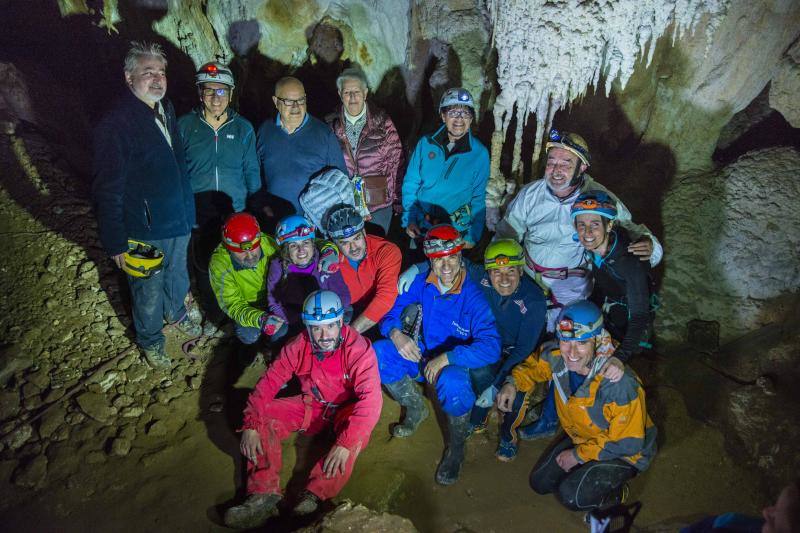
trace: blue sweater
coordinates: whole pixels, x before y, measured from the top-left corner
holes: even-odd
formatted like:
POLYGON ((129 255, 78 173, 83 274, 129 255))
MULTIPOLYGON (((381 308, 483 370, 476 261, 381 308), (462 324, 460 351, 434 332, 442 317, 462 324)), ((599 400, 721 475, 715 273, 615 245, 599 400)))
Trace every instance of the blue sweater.
POLYGON ((332 130, 323 122, 307 114, 308 119, 300 128, 290 135, 273 119, 266 120, 259 128, 257 138, 257 154, 263 171, 264 185, 268 193, 291 202, 298 213, 302 210, 297 199, 313 175, 326 168, 335 167, 347 174, 347 170, 339 143, 332 130))
MULTIPOLYGON (((501 296, 492 286, 488 273, 483 266, 464 259, 463 264, 470 278, 480 286, 496 321, 502 344, 503 362, 495 377, 493 384, 499 388, 513 367, 525 360, 536 348, 546 322, 547 303, 542 289, 524 274, 519 286, 514 293, 508 296, 501 296)), ((416 265, 422 273, 428 272, 429 266, 427 261, 416 265)))
POLYGON ((480 239, 485 219, 485 209, 486 187, 489 175, 489 155, 487 150, 470 132, 457 142, 452 152, 446 151, 447 135, 444 124, 436 133, 421 138, 412 155, 402 184, 402 203, 403 207, 402 226, 407 227, 409 223, 414 222, 424 229, 430 226, 424 219, 426 213, 434 216, 443 211, 449 216, 453 225, 464 234, 466 240, 476 245, 480 239))
POLYGON ((172 148, 156 124, 153 110, 127 90, 113 108, 103 117, 94 130, 93 148, 94 152, 92 171, 93 181, 92 190, 101 243, 110 256, 128 251, 128 238, 140 240, 154 240, 172 238, 189 234, 195 221, 194 199, 188 177, 183 148, 173 108, 169 101, 162 99, 168 130, 172 140, 172 148))
POLYGON ((497 330, 495 320, 479 286, 468 277, 465 278, 459 292, 440 294, 438 287, 426 280, 427 273, 420 273, 415 278, 408 291, 398 296, 393 307, 385 316, 380 325, 380 330, 383 336, 388 337, 393 328, 402 329, 401 314, 404 308, 410 304, 421 303, 423 316, 421 347, 424 357, 428 358, 447 352, 450 364, 471 368, 479 368, 496 362, 500 359, 501 340, 497 330))
POLYGON ((227 112, 229 119, 215 132, 202 116, 202 110, 196 110, 181 117, 178 123, 185 151, 190 181, 194 193, 209 191, 220 191, 231 197, 233 210, 237 212, 244 210, 247 196, 259 190, 261 186, 260 174, 256 152, 255 134, 251 123, 229 108, 227 112))

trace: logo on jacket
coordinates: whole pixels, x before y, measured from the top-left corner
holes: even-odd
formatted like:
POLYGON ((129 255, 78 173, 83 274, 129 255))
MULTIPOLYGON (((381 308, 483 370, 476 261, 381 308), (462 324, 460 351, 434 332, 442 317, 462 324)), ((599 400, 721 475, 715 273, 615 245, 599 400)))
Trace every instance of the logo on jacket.
POLYGON ((523 314, 527 314, 527 309, 525 305, 523 300, 519 299, 520 300, 513 300, 514 303, 520 308, 520 312, 523 314))
POLYGON ((453 320, 451 324, 455 329, 458 334, 464 337, 468 337, 469 333, 468 329, 465 328, 460 325, 454 320, 453 320))
POLYGON ((232 134, 226 134, 226 138, 231 140, 235 139, 235 136, 232 134))
POLYGON ((432 160, 433 159, 435 159, 436 155, 436 153, 432 151, 428 153, 428 158, 432 160))

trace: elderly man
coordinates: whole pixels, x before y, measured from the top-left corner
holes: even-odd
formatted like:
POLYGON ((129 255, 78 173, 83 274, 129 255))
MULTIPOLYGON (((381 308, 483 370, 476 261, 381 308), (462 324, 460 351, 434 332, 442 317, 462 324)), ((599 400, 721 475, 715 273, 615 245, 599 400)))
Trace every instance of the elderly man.
POLYGON ((359 453, 367 446, 370 435, 379 418, 382 405, 382 396, 375 354, 369 342, 342 321, 344 310, 338 296, 331 291, 321 290, 310 293, 304 304, 302 317, 306 330, 286 344, 275 361, 271 364, 250 395, 245 411, 240 450, 248 461, 247 499, 243 504, 231 508, 225 513, 224 520, 229 527, 248 529, 258 527, 275 512, 280 496, 280 475, 282 464, 282 442, 296 431, 311 435, 332 429, 335 436, 335 442, 327 454, 318 460, 311 471, 309 482, 294 509, 294 514, 305 515, 314 512, 321 501, 335 497, 348 481, 359 453), (294 375, 300 381, 301 395, 276 398, 277 393, 294 375))
POLYGON ((340 250, 340 270, 349 290, 352 304, 357 315, 350 325, 361 334, 376 325, 392 307, 397 296, 397 281, 402 259, 399 248, 394 244, 379 237, 367 234, 364 228, 364 220, 353 207, 343 205, 332 210, 327 219, 327 232, 340 250))
POLYGON ((424 136, 419 141, 410 160, 402 185, 402 200, 403 212, 401 224, 412 239, 420 238, 426 229, 439 222, 449 222, 463 234, 466 248, 471 248, 479 241, 484 227, 486 186, 489 175, 489 155, 487 150, 472 134, 470 129, 475 116, 475 105, 471 94, 464 88, 447 89, 440 100, 439 111, 443 125, 433 134, 424 136))
POLYGON ((402 148, 400 138, 392 121, 385 112, 373 105, 368 105, 366 99, 369 92, 366 77, 360 68, 349 68, 340 75, 336 82, 342 105, 337 113, 328 117, 328 121, 340 143, 349 174, 362 189, 365 203, 370 212, 370 223, 381 226, 384 235, 388 234, 392 213, 392 206, 398 199, 397 177, 403 158, 402 148))
POLYGON ((623 501, 625 481, 647 469, 655 454, 657 431, 646 410, 644 389, 634 373, 626 368, 619 380, 613 381, 605 378, 601 370, 614 350, 610 336, 603 326, 603 317, 598 307, 587 301, 577 301, 566 306, 559 317, 557 341, 544 344, 539 351, 514 368, 497 396, 497 405, 507 418, 518 418, 535 383, 549 381, 557 392, 556 396, 558 416, 566 434, 542 455, 530 475, 530 487, 538 494, 555 493, 562 504, 571 510, 590 510, 611 507, 623 501))
POLYGON ((346 173, 346 168, 338 140, 325 123, 309 115, 306 110, 307 100, 303 84, 297 78, 285 77, 276 82, 273 101, 278 113, 276 120, 266 120, 258 130, 257 153, 262 167, 266 191, 271 197, 271 202, 263 208, 266 216, 271 218, 273 223, 289 214, 300 213, 299 195, 312 176, 326 168, 334 167, 346 173))
POLYGON ((124 78, 129 89, 99 123, 94 131, 93 195, 102 245, 118 267, 123 269, 132 241, 137 241, 163 254, 162 270, 140 277, 128 276, 131 293, 136 340, 147 361, 154 367, 169 367, 171 361, 164 349, 163 321, 174 322, 187 334, 198 335, 201 328, 187 316, 183 301, 189 290, 187 266, 187 248, 191 229, 195 221, 195 208, 182 145, 173 108, 165 97, 167 85, 166 70, 167 62, 160 45, 134 42, 124 60, 124 78))
POLYGON ((441 485, 451 485, 458 480, 464 457, 465 440, 470 430, 470 413, 476 400, 476 391, 469 372, 496 363, 500 356, 501 342, 493 315, 478 284, 469 278, 462 267, 461 253, 465 241, 453 226, 444 224, 430 228, 423 242, 423 249, 431 264, 431 273, 417 275, 408 290, 398 298, 381 323, 380 330, 385 339, 375 343, 382 382, 395 400, 406 409, 404 421, 391 428, 392 436, 407 437, 413 434, 429 413, 415 380, 435 385, 437 396, 448 422, 448 443, 443 458, 437 468, 435 479, 441 485))

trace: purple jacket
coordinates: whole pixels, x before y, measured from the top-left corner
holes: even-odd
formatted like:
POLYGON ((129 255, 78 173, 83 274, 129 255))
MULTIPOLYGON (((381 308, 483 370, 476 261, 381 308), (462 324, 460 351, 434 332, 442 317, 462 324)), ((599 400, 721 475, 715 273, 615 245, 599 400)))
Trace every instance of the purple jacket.
POLYGON ((387 197, 385 201, 370 207, 372 211, 392 205, 396 201, 399 190, 397 179, 403 160, 403 152, 401 142, 394 124, 385 112, 368 103, 367 108, 367 121, 361 133, 356 153, 352 154, 352 149, 345 133, 343 110, 341 106, 336 114, 330 115, 327 120, 334 132, 340 143, 349 175, 372 176, 387 176, 387 197))
POLYGON ((340 298, 345 309, 350 308, 350 294, 340 271, 331 274, 324 272, 319 272, 318 263, 319 252, 315 250, 314 257, 310 265, 302 269, 292 264, 288 265, 288 274, 283 280, 283 261, 278 255, 270 261, 267 277, 267 284, 268 294, 267 298, 269 312, 278 316, 292 326, 300 323, 303 302, 308 295, 315 290, 322 289, 334 291, 340 298))

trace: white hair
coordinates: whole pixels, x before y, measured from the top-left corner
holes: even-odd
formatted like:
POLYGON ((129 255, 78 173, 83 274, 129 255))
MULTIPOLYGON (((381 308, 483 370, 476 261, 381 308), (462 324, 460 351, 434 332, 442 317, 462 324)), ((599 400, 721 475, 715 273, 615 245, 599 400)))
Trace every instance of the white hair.
POLYGON ((130 73, 134 71, 138 64, 139 60, 143 57, 148 56, 157 57, 162 61, 165 67, 167 66, 167 60, 162 47, 158 43, 132 41, 131 46, 126 55, 124 62, 124 71, 130 73))
POLYGON ((341 94, 344 81, 350 79, 359 81, 365 93, 368 89, 368 85, 366 76, 361 68, 355 67, 351 67, 344 70, 339 76, 336 81, 337 90, 341 94))

